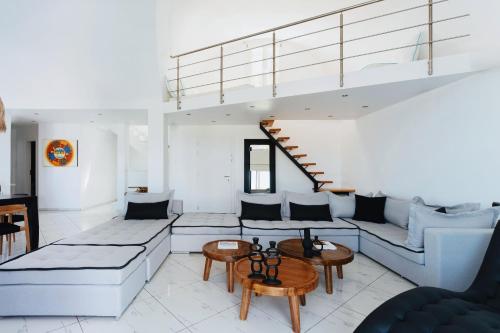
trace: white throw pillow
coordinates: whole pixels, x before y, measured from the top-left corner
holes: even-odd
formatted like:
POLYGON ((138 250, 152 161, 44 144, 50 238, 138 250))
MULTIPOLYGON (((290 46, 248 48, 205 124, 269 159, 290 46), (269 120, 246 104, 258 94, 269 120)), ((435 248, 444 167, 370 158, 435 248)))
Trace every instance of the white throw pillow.
POLYGON ((450 214, 454 214, 467 212, 471 212, 475 211, 480 210, 480 203, 464 203, 452 206, 427 205, 424 200, 420 197, 418 197, 418 196, 414 198, 415 203, 416 203, 427 208, 427 209, 434 210, 444 207, 445 208, 447 213, 450 214))
POLYGON ((131 192, 127 192, 125 198, 125 206, 124 213, 125 215, 127 210, 128 202, 137 203, 151 203, 164 201, 169 199, 169 203, 167 209, 167 214, 170 216, 173 212, 173 202, 175 189, 161 193, 147 193, 131 192))
POLYGON ((239 218, 241 215, 241 201, 250 202, 248 203, 265 204, 269 205, 274 204, 281 204, 283 207, 283 197, 282 193, 260 193, 250 194, 240 191, 237 192, 236 207, 236 214, 239 218))
POLYGON ((327 192, 305 193, 301 193, 285 191, 284 194, 284 203, 282 207, 282 216, 287 217, 291 216, 290 206, 290 202, 302 205, 322 205, 329 204, 329 193, 327 192))
POLYGON ((418 204, 412 204, 410 207, 410 215, 408 233, 408 237, 406 241, 407 245, 419 248, 424 247, 424 230, 428 228, 492 228, 497 220, 498 219, 499 211, 492 208, 471 212, 467 212, 455 214, 445 214, 437 212, 418 204))
POLYGON ((390 223, 398 226, 404 229, 408 229, 409 217, 410 205, 416 201, 395 198, 387 195, 380 191, 376 193, 375 197, 387 197, 384 212, 384 217, 386 221, 390 223))

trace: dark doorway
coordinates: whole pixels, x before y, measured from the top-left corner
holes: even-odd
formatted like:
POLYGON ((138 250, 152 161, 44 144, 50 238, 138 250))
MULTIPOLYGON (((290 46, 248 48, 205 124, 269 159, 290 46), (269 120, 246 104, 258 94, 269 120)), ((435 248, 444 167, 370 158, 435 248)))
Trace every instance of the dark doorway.
POLYGON ((244 191, 247 193, 276 193, 275 167, 275 147, 269 139, 244 139, 244 191))
POLYGON ((32 197, 36 196, 36 142, 31 140, 30 145, 30 193, 32 197))

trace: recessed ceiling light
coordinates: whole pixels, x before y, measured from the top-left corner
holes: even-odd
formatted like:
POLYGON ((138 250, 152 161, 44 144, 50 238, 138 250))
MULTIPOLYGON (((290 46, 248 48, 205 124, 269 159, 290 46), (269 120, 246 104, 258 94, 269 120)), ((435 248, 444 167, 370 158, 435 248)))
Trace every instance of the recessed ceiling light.
POLYGON ((214 120, 210 121, 213 123, 216 123, 216 121, 214 120))
POLYGON ((99 116, 100 116, 104 115, 101 113, 96 114, 99 116))
POLYGON ((255 108, 255 106, 253 105, 248 106, 251 108, 255 108))
POLYGON ((35 114, 34 112, 34 115, 38 115, 40 114, 36 112, 35 114))
POLYGON ((35 123, 37 122, 33 120, 33 121, 30 122, 35 123))
POLYGON ((225 116, 231 116, 231 114, 225 114, 225 116))
POLYGON ((329 118, 333 118, 333 115, 328 115, 329 118))
POLYGON ((191 113, 187 113, 184 115, 188 116, 191 116, 191 113))
POLYGON ((312 108, 307 107, 303 110, 308 111, 312 110, 310 109, 312 108))
POLYGON ((90 123, 94 123, 96 121, 90 121, 90 123))
POLYGON ((342 94, 342 97, 345 98, 349 96, 348 94, 342 94))
POLYGON ((276 116, 272 115, 269 115, 269 118, 274 118, 276 116))
POLYGON ((362 108, 368 108, 370 106, 366 105, 363 105, 362 108))

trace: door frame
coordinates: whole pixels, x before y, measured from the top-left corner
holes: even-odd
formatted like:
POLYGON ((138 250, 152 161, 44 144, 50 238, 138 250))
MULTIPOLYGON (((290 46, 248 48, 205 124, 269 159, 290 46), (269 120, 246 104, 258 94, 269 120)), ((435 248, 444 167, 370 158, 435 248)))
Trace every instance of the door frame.
POLYGON ((269 151, 270 173, 270 193, 276 193, 276 161, 275 146, 270 139, 244 139, 244 192, 251 193, 251 183, 250 160, 250 145, 269 145, 270 149, 269 151))

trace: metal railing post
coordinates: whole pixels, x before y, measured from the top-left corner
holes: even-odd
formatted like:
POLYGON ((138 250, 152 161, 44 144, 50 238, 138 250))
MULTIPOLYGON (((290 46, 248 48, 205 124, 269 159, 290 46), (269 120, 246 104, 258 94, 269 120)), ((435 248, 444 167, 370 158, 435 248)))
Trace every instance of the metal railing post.
POLYGON ((344 23, 343 14, 341 11, 340 16, 340 22, 339 26, 340 36, 339 44, 340 50, 339 59, 340 73, 339 78, 340 76, 340 87, 344 87, 344 23))
POLYGON ((223 47, 221 44, 220 49, 220 104, 223 104, 224 102, 223 80, 224 82, 223 74, 223 68, 224 64, 223 60, 224 50, 223 52, 223 47))
POLYGON ((428 56, 428 75, 433 75, 433 0, 429 0, 428 3, 428 56))
POLYGON ((277 33, 273 32, 273 62, 272 66, 273 66, 272 72, 273 78, 273 97, 276 97, 276 56, 276 34, 277 33))
POLYGON ((181 110, 180 90, 180 57, 177 57, 177 71, 176 88, 177 106, 177 110, 181 110))

